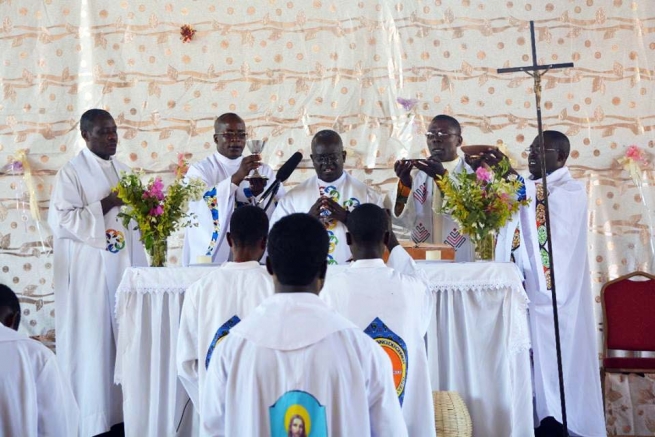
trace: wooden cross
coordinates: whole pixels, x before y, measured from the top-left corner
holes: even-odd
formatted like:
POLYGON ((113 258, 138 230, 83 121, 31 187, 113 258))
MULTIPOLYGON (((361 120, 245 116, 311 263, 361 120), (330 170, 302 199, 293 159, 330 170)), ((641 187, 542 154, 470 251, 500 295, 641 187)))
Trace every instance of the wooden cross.
POLYGON ((557 361, 563 430, 563 436, 568 437, 566 406, 563 376, 561 348, 556 293, 555 274, 551 233, 551 226, 549 210, 546 165, 541 109, 541 77, 550 70, 556 69, 573 67, 574 63, 566 63, 543 65, 538 65, 536 50, 536 44, 534 28, 534 22, 530 20, 530 25, 532 56, 532 66, 516 67, 497 69, 497 73, 501 74, 517 72, 524 72, 533 77, 537 113, 539 154, 541 158, 541 174, 544 193, 545 218, 547 237, 547 244, 550 255, 550 272, 551 294, 553 311, 557 361))

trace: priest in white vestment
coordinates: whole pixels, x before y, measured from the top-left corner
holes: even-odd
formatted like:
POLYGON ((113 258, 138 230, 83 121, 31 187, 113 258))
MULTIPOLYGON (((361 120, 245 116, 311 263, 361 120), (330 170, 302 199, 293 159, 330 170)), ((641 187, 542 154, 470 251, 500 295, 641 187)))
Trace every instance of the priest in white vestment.
POLYGON ((385 197, 370 187, 354 178, 344 171, 344 165, 346 157, 341 137, 337 132, 330 130, 322 130, 313 137, 311 145, 312 154, 311 158, 316 174, 291 190, 285 197, 281 199, 271 219, 271 226, 284 216, 294 213, 303 212, 319 219, 323 222, 329 237, 330 243, 328 258, 328 264, 341 264, 347 262, 351 256, 350 250, 345 239, 346 228, 345 223, 349 211, 364 203, 373 203, 383 207, 385 197))
POLYGON ((21 312, 18 298, 9 287, 0 284, 0 357, 0 432, 1 436, 76 436, 78 431, 79 411, 68 380, 61 372, 54 354, 42 344, 18 332, 21 312))
POLYGON ((435 303, 431 292, 426 283, 417 278, 403 274, 385 265, 382 256, 389 238, 389 217, 383 209, 373 204, 364 204, 349 214, 347 226, 348 232, 346 236, 353 255, 353 262, 346 268, 333 275, 329 275, 320 296, 331 307, 355 324, 378 343, 390 359, 397 396, 402 408, 409 435, 417 437, 425 436, 432 437, 436 435, 425 339, 435 303))
POLYGON ((110 190, 119 182, 119 173, 131 169, 113 158, 117 148, 117 127, 111 115, 104 110, 92 109, 83 114, 80 121, 81 134, 87 147, 60 169, 56 176, 50 203, 48 221, 54 237, 53 257, 56 341, 57 358, 64 373, 70 379, 80 410, 80 436, 88 437, 108 431, 111 426, 122 422, 122 401, 121 388, 113 383, 116 352, 116 329, 114 315, 116 290, 126 268, 134 266, 146 266, 147 262, 138 231, 124 228, 117 216, 122 201, 110 190))
POLYGON ((401 437, 408 435, 393 381, 390 360, 378 345, 355 325, 330 308, 317 296, 323 285, 326 271, 329 240, 322 223, 306 214, 291 214, 276 223, 269 234, 267 268, 272 275, 276 292, 231 330, 230 334, 215 349, 208 369, 202 396, 201 422, 204 433, 209 436, 278 437, 293 435, 330 436, 378 436, 401 437))
POLYGON ((395 163, 394 170, 399 178, 394 209, 395 223, 408 230, 410 238, 416 243, 443 243, 452 246, 455 251, 455 262, 473 261, 474 249, 469 237, 461 232, 458 225, 451 216, 442 212, 443 197, 435 181, 445 174, 452 175, 472 171, 464 159, 457 154, 457 148, 462 144, 461 126, 455 118, 445 115, 437 115, 430 123, 426 135, 430 158, 420 160, 400 160, 395 163))
POLYGON ((227 241, 231 248, 233 262, 227 262, 190 286, 185 293, 178 335, 176 360, 179 377, 194 404, 196 411, 200 411, 199 400, 202 396, 203 385, 207 369, 216 346, 227 336, 231 329, 248 315, 266 298, 274 294, 272 277, 259 262, 265 250, 269 224, 268 217, 262 209, 254 206, 244 206, 234 211, 230 223, 230 231, 227 235, 227 241))
POLYGON ((557 131, 545 131, 546 165, 553 254, 548 252, 545 224, 544 192, 541 180, 541 159, 538 149, 538 137, 534 140, 528 151, 530 178, 525 180, 527 198, 532 200, 531 205, 521 208, 518 218, 500 231, 496 252, 496 261, 508 261, 513 257, 525 276, 526 291, 530 300, 529 309, 534 367, 535 409, 537 436, 559 431, 562 422, 557 366, 550 278, 549 274, 550 260, 554 261, 568 427, 572 435, 595 437, 606 435, 599 371, 598 353, 588 259, 587 238, 588 224, 586 191, 584 186, 573 178, 565 165, 570 149, 569 138, 557 131))
MULTIPOLYGON (((220 264, 228 260, 230 252, 226 239, 232 212, 241 205, 254 205, 266 187, 274 181, 274 173, 268 165, 261 163, 259 155, 242 156, 247 136, 245 122, 235 113, 226 113, 217 118, 214 125, 215 132, 213 137, 218 150, 210 156, 190 166, 185 178, 200 178, 205 184, 207 189, 202 199, 189 203, 189 211, 195 214, 198 225, 185 228, 182 262, 184 266, 207 263, 220 264), (268 179, 265 184, 263 179, 246 179, 251 171, 256 170, 268 179)), ((274 203, 267 211, 270 217, 275 207, 274 203)), ((280 187, 277 197, 284 195, 284 188, 280 187)), ((267 202, 262 202, 262 209, 267 202)))

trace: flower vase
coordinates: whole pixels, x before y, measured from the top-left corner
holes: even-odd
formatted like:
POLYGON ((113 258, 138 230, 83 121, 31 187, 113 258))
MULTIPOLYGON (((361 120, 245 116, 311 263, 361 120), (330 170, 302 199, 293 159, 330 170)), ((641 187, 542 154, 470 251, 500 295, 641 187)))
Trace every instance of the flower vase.
POLYGON ((475 261, 494 261, 495 257, 495 250, 496 236, 495 232, 489 232, 484 236, 480 238, 470 238, 474 246, 475 254, 475 261))
POLYGON ((167 260, 167 251, 168 247, 167 244, 167 239, 163 239, 154 241, 151 248, 147 250, 150 260, 150 267, 165 267, 167 260))

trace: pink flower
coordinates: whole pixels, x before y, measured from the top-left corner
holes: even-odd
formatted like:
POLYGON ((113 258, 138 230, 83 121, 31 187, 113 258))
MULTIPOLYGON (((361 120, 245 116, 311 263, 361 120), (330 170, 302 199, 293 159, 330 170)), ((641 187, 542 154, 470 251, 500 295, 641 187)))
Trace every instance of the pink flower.
POLYGON ((160 216, 162 215, 164 211, 161 205, 157 205, 157 206, 153 208, 149 211, 149 215, 155 217, 160 216))
POLYGON ((189 168, 188 164, 183 153, 178 153, 177 163, 175 167, 175 172, 176 178, 183 178, 186 174, 189 168))
POLYGON ((407 99, 400 97, 398 97, 396 101, 403 107, 405 111, 411 111, 418 102, 418 100, 416 99, 407 99))
POLYGON ((487 183, 491 182, 492 178, 492 173, 485 168, 483 167, 479 167, 476 171, 476 177, 479 182, 483 182, 487 183))
POLYGON ((632 145, 627 148, 625 156, 628 158, 641 163, 645 163, 646 158, 645 157, 643 152, 639 147, 635 145, 632 145))
POLYGON ((144 197, 147 192, 148 197, 153 197, 159 200, 163 200, 165 196, 164 195, 163 190, 164 186, 161 178, 157 177, 152 183, 150 187, 144 194, 144 197))

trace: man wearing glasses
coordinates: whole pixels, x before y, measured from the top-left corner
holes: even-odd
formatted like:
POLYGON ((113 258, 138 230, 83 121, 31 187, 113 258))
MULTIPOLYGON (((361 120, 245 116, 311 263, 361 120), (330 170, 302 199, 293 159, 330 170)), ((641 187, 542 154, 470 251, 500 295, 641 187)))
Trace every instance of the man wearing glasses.
MULTIPOLYGON (((548 197, 553 256, 556 267, 555 284, 557 295, 558 311, 569 434, 573 435, 596 436, 606 435, 600 380, 598 373, 598 358, 595 322, 587 253, 587 236, 588 228, 587 195, 584 185, 572 177, 566 164, 570 151, 570 142, 565 134, 553 130, 543 131, 548 192, 543 189, 541 161, 538 136, 527 150, 529 175, 525 182, 525 194, 532 204, 521 208, 517 217, 499 232, 495 259, 502 262, 513 259, 525 276, 525 286, 529 301, 529 317, 532 343, 534 402, 536 425, 535 436, 561 435, 562 431, 557 364, 555 358, 555 349, 550 272, 551 262, 545 225, 545 197, 548 197)), ((492 167, 505 156, 497 151, 486 153, 483 160, 492 167)))
POLYGON ((473 257, 473 247, 468 237, 459 231, 459 227, 450 216, 441 213, 442 197, 436 181, 447 173, 453 175, 463 172, 472 172, 471 168, 457 153, 457 148, 462 144, 461 128, 459 122, 454 118, 447 115, 437 115, 430 123, 426 137, 430 155, 427 159, 413 160, 400 160, 395 163, 394 169, 399 179, 394 212, 399 224, 408 229, 414 243, 443 243, 451 245, 455 250, 455 261, 471 261, 473 257), (413 173, 413 169, 419 170, 413 173))
POLYGON ((346 157, 341 138, 338 133, 332 130, 322 130, 315 135, 311 144, 311 158, 316 174, 290 191, 285 197, 281 199, 271 219, 271 226, 282 217, 294 213, 306 213, 321 220, 325 227, 328 234, 330 243, 328 257, 328 264, 342 264, 348 261, 351 257, 350 249, 346 241, 346 222, 349 212, 361 204, 366 203, 373 203, 384 208, 384 196, 376 192, 370 187, 354 178, 343 170, 346 157))
MULTIPOLYGON (((183 265, 204 263, 221 264, 229 259, 230 250, 225 238, 228 231, 231 215, 236 207, 246 204, 253 204, 266 187, 262 179, 253 179, 249 182, 245 179, 251 171, 257 169, 261 175, 267 177, 270 185, 274 180, 274 173, 268 165, 261 163, 261 155, 242 156, 247 136, 245 123, 236 113, 225 113, 217 118, 214 124, 215 133, 213 137, 218 150, 210 156, 190 166, 186 178, 201 178, 208 188, 201 200, 190 203, 189 210, 197 216, 198 226, 185 228, 183 255, 183 265)), ((283 188, 281 188, 278 197, 283 195, 283 188)))

